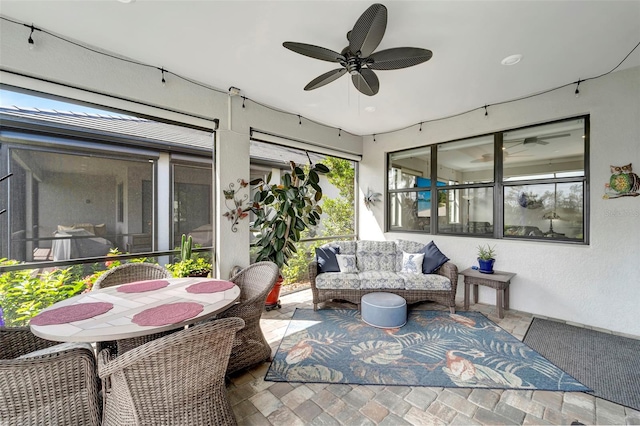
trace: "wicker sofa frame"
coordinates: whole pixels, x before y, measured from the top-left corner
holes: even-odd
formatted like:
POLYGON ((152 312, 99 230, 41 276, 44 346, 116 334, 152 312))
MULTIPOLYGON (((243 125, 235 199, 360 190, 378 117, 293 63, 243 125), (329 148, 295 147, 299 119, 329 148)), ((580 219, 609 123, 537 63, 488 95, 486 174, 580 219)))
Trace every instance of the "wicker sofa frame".
POLYGON ((451 262, 447 262, 438 269, 434 273, 448 278, 451 282, 451 289, 447 290, 393 289, 382 288, 378 289, 335 289, 317 288, 316 283, 316 278, 318 274, 318 265, 315 259, 308 265, 310 284, 312 291, 314 311, 318 309, 318 304, 324 302, 334 299, 344 300, 356 304, 360 310, 360 300, 364 294, 383 291, 401 296, 406 300, 407 304, 411 304, 426 301, 432 301, 440 304, 449 307, 451 313, 455 313, 455 300, 457 288, 458 276, 458 269, 456 265, 451 262))

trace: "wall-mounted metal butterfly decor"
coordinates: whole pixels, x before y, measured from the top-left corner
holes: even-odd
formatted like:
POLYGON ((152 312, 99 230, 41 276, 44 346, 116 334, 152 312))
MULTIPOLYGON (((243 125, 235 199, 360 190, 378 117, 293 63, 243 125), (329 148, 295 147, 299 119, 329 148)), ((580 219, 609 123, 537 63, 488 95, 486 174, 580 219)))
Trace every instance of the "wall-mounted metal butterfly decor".
POLYGON ((225 199, 225 206, 229 210, 222 215, 228 218, 232 223, 231 228, 232 232, 237 232, 237 225, 240 220, 246 218, 248 215, 248 208, 243 207, 244 203, 249 199, 249 195, 246 193, 241 196, 237 194, 240 190, 248 186, 248 182, 243 179, 237 179, 240 186, 237 190, 234 183, 229 183, 229 189, 223 190, 223 192, 225 199))

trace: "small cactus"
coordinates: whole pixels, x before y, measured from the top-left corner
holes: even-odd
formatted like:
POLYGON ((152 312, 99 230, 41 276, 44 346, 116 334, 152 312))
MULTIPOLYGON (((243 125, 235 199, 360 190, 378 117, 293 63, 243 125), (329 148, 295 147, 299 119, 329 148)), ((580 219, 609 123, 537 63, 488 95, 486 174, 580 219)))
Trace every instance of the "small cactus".
POLYGON ((184 260, 189 260, 191 259, 192 249, 193 240, 191 235, 188 236, 184 234, 182 235, 181 248, 181 258, 184 262, 184 260))

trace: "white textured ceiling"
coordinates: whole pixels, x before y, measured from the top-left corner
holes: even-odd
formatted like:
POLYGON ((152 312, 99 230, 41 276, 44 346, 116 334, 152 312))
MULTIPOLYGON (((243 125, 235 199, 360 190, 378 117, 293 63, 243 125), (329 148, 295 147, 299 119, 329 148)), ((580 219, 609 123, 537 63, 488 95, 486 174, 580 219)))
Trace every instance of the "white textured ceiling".
MULTIPOLYGON (((317 90, 306 92, 302 89, 308 82, 337 65, 296 54, 282 47, 284 40, 308 43, 339 51, 347 45, 346 35, 362 12, 373 2, 366 1, 163 1, 139 0, 126 4, 116 1, 14 1, 0 0, 1 15, 152 65, 157 66, 226 91, 231 86, 239 87, 247 98, 357 134, 380 133, 535 93, 611 71, 640 41, 640 1, 384 1, 388 11, 387 31, 378 50, 404 46, 427 48, 435 54, 430 61, 407 69, 376 72, 380 80, 380 92, 372 98, 358 93, 347 75, 317 90), (525 56, 519 64, 509 67, 499 64, 503 58, 517 53, 525 56), (366 107, 375 107, 375 112, 366 112, 366 107)), ((640 65, 640 47, 618 68, 622 69, 640 65)), ((588 90, 588 81, 580 89, 588 90)))

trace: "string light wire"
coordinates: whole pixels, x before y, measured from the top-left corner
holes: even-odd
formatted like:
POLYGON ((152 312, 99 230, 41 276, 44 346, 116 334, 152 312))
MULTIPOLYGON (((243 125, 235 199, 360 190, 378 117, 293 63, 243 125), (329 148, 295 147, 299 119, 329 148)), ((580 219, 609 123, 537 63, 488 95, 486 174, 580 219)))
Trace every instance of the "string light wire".
MULTIPOLYGON (((428 123, 440 121, 462 116, 481 109, 490 106, 505 105, 510 103, 528 99, 539 96, 577 84, 603 77, 617 70, 640 45, 639 41, 620 62, 610 70, 596 76, 590 77, 527 95, 499 102, 481 107, 474 108, 454 114, 420 122, 420 127, 424 123, 428 123)), ((118 60, 144 67, 151 68, 158 68, 152 65, 122 57, 98 50, 52 33, 46 30, 2 16, 0 16, 1 20, 28 27, 70 44, 89 51, 118 60)), ((226 95, 226 91, 210 86, 169 71, 164 70, 166 73, 179 79, 202 88, 226 95)), ((301 126, 301 115, 282 110, 249 98, 244 99, 257 105, 275 112, 290 115, 297 115, 299 119, 299 123, 301 126)), ((377 134, 388 134, 404 130, 414 126, 419 123, 416 123, 377 134)), ((305 117, 308 121, 323 127, 336 128, 305 117)), ((347 131, 346 133, 356 136, 366 136, 368 135, 359 135, 347 131)), ((368 136, 373 136, 375 141, 375 133, 368 136)))

